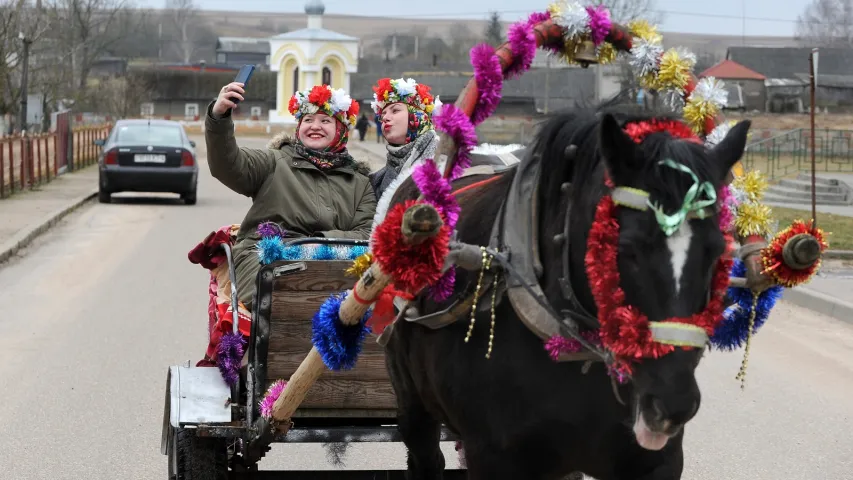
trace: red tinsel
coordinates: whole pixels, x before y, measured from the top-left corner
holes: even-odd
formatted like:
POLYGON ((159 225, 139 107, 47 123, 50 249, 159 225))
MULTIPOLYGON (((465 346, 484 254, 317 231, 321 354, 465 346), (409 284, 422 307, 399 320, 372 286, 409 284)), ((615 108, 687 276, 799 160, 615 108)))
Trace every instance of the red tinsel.
MULTIPOLYGON (((647 317, 631 305, 625 305, 625 295, 620 286, 620 276, 617 263, 618 251, 619 225, 616 216, 616 205, 608 194, 602 198, 596 210, 595 219, 589 235, 585 263, 591 289, 598 311, 602 343, 628 368, 628 362, 646 358, 657 358, 674 350, 675 346, 657 343, 653 340, 647 317)), ((715 328, 722 318, 724 296, 729 282, 729 274, 732 263, 730 252, 726 252, 718 261, 713 279, 711 299, 703 311, 688 318, 671 318, 663 321, 695 325, 704 329, 709 336, 713 335, 715 328)), ((726 243, 731 243, 728 237, 726 243)))
POLYGON ((784 247, 788 240, 799 234, 810 234, 819 241, 821 254, 828 246, 822 230, 813 227, 813 222, 806 222, 798 220, 793 222, 791 226, 776 235, 769 245, 761 251, 762 262, 765 268, 764 273, 771 274, 778 284, 791 288, 809 281, 819 268, 821 262, 819 260, 806 269, 796 270, 789 267, 784 263, 783 254, 784 247))
POLYGON ((626 124, 624 128, 625 132, 638 144, 647 136, 654 133, 665 132, 676 138, 682 139, 696 143, 702 144, 702 140, 692 131, 691 127, 680 121, 674 120, 666 120, 654 119, 649 121, 634 122, 626 124))
POLYGON ((401 230, 401 223, 406 210, 417 203, 414 199, 398 204, 389 210, 383 222, 375 228, 373 252, 375 260, 383 271, 394 279, 394 287, 405 292, 416 293, 426 286, 435 283, 442 275, 442 268, 449 249, 450 228, 445 224, 437 235, 418 245, 410 245, 405 242, 401 230))

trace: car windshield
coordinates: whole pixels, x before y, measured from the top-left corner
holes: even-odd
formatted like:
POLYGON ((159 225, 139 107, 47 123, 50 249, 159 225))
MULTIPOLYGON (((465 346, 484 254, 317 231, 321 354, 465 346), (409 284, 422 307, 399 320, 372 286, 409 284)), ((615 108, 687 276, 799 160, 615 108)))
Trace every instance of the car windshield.
POLYGON ((131 124, 127 125, 119 125, 115 142, 119 145, 145 145, 169 147, 182 147, 183 143, 180 128, 169 125, 150 125, 144 124, 136 125, 131 124))

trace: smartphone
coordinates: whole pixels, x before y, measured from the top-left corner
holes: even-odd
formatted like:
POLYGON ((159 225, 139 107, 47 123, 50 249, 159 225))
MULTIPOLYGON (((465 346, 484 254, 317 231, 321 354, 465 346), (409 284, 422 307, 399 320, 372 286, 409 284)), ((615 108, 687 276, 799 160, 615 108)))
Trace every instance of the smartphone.
MULTIPOLYGON (((239 71, 235 77, 234 82, 242 83, 245 89, 255 69, 255 65, 244 65, 239 71)), ((239 100, 232 98, 231 100, 235 103, 239 103, 239 100)))

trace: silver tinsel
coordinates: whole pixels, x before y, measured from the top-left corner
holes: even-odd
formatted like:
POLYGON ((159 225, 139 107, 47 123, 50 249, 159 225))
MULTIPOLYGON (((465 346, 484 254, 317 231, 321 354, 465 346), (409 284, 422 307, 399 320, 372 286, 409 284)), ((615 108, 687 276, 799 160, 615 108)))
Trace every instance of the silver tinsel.
POLYGON ((638 78, 640 78, 657 71, 659 64, 659 59, 663 52, 662 46, 657 43, 651 43, 635 36, 631 50, 631 55, 630 64, 633 67, 638 78))
POLYGON ((692 70, 695 66, 696 62, 696 55, 683 47, 677 47, 674 49, 678 54, 679 58, 686 60, 689 64, 689 68, 692 70))
POLYGON ((661 92, 662 97, 664 102, 673 112, 677 113, 681 112, 685 104, 683 96, 684 96, 684 91, 680 89, 674 89, 672 90, 666 90, 661 92))
POLYGON ((723 122, 715 127, 710 134, 708 134, 705 141, 705 145, 709 148, 713 147, 720 143, 726 136, 730 130, 731 126, 728 122, 723 122))
POLYGON ((585 33, 588 29, 589 17, 584 7, 578 2, 568 2, 562 0, 557 3, 558 15, 552 15, 552 21, 564 29, 566 38, 571 38, 585 33))
POLYGON ((728 105, 728 92, 725 90, 723 82, 713 77, 707 77, 698 81, 697 85, 692 94, 694 96, 701 99, 715 104, 719 107, 724 107, 728 105))

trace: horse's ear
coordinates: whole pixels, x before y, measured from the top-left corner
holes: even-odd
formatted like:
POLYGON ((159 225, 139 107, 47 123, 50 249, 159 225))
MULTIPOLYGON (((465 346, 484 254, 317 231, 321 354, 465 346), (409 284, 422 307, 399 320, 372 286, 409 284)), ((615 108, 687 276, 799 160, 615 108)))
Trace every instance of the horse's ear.
POLYGON ((712 151, 716 161, 720 167, 721 175, 721 179, 726 178, 731 169, 743 156, 746 146, 748 132, 751 125, 751 120, 743 120, 731 128, 724 139, 714 146, 712 151))
POLYGON ((616 118, 611 114, 605 114, 602 118, 600 128, 600 148, 605 163, 615 182, 620 183, 621 179, 628 178, 638 167, 636 160, 636 145, 619 124, 616 118))

